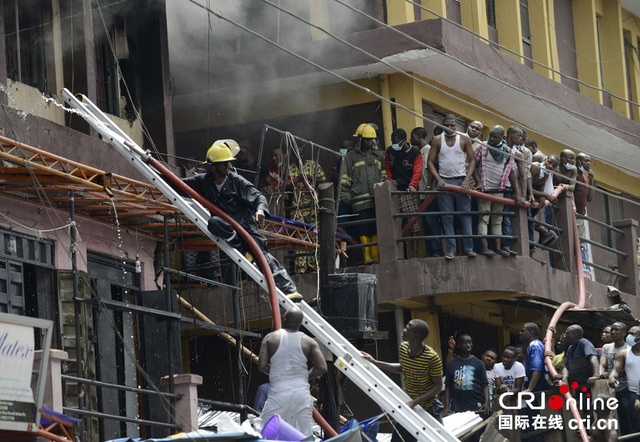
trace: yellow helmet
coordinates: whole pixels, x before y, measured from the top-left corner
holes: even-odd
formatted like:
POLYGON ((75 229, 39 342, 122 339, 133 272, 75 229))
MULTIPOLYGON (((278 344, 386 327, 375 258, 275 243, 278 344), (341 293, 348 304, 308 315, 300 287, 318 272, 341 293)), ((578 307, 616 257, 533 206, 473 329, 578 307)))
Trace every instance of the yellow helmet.
POLYGON ((377 138, 377 135, 376 130, 372 124, 365 124, 361 131, 361 137, 367 139, 373 139, 377 138))
POLYGON ((222 143, 227 146, 230 150, 233 156, 234 157, 238 154, 241 149, 239 145, 235 140, 231 139, 220 139, 222 140, 217 140, 216 143, 222 143))
POLYGON ((232 161, 235 160, 234 156, 230 148, 226 142, 231 141, 237 146, 234 140, 219 140, 214 142, 207 152, 206 156, 205 163, 212 163, 232 161))
POLYGON ((359 125, 354 134, 353 137, 357 137, 361 136, 363 128, 367 125, 367 123, 363 123, 359 125))

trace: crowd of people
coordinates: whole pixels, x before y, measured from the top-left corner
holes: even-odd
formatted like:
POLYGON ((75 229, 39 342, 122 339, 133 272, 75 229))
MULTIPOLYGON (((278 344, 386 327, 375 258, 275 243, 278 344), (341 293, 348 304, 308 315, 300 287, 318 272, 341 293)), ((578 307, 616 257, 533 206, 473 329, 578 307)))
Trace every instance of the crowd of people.
MULTIPOLYGON (((558 337, 554 352, 545 352, 538 325, 525 322, 519 333, 520 345, 506 345, 500 354, 494 349, 486 349, 478 359, 474 354, 473 339, 468 333, 449 338, 447 354, 443 361, 435 350, 423 343, 430 333, 428 323, 418 319, 412 319, 403 330, 403 341, 398 348, 399 362, 382 362, 363 352, 363 357, 383 370, 404 374, 404 388, 412 400, 409 407, 421 406, 441 423, 443 417, 455 413, 471 411, 486 419, 509 404, 517 405, 514 394, 548 392, 551 396, 566 386, 577 401, 583 420, 592 412, 610 412, 584 405, 593 400, 592 389, 598 379, 608 380, 609 394, 600 397, 605 400, 611 397, 616 397, 620 435, 640 433, 640 326, 628 327, 622 322, 616 322, 604 328, 601 338, 603 346, 597 349, 586 337, 580 324, 571 325, 558 337), (555 377, 550 377, 545 362, 546 357, 551 359, 557 372, 555 377)), ((530 424, 541 411, 525 405, 519 407, 518 414, 532 421, 518 428, 526 433, 536 429, 530 424)), ((415 439, 400 427, 392 440, 408 442, 415 439)), ((600 428, 588 428, 593 440, 605 440, 600 428)), ((544 434, 537 433, 530 436, 531 440, 544 440, 544 434)), ((538 393, 535 406, 543 405, 538 393)), ((554 429, 563 429, 559 424, 554 429)))
MULTIPOLYGON (((535 140, 527 138, 527 130, 517 126, 507 128, 497 125, 491 128, 486 140, 482 140, 484 125, 479 121, 470 122, 465 135, 457 131, 458 119, 451 114, 445 116, 441 126, 435 128, 431 137, 423 127, 415 127, 407 140, 407 132, 399 127, 391 135, 392 145, 385 149, 381 149, 375 124, 364 124, 359 127, 351 140, 344 140, 341 149, 347 146, 343 164, 340 193, 341 215, 350 214, 350 221, 373 220, 351 228, 350 235, 364 244, 377 242, 373 190, 375 184, 389 179, 399 191, 406 191, 399 199, 400 212, 415 213, 421 211, 421 201, 426 199, 429 191, 444 191, 448 184, 514 200, 518 206, 526 202, 539 202, 539 207, 528 209, 528 215, 533 218, 542 210, 545 224, 553 225, 552 208, 557 202, 558 195, 563 192, 573 195, 577 212, 585 216, 587 203, 592 200, 595 182, 589 155, 585 153, 576 154, 568 149, 561 152, 560 156, 543 154, 535 140)), ((409 233, 413 236, 428 236, 426 254, 420 255, 420 246, 407 247, 407 257, 436 256, 452 259, 459 253, 473 258, 479 254, 486 256, 512 256, 516 254, 511 248, 513 206, 460 193, 439 192, 425 209, 425 218, 413 224, 409 233), (460 245, 454 236, 463 236, 460 245), (475 212, 465 216, 459 212, 475 212)), ((535 232, 538 232, 537 243, 552 248, 558 240, 558 234, 547 226, 529 221, 530 253, 535 250, 535 232)), ((373 247, 364 247, 364 264, 377 262, 373 247)), ((579 233, 584 237, 585 221, 578 219, 579 233)))

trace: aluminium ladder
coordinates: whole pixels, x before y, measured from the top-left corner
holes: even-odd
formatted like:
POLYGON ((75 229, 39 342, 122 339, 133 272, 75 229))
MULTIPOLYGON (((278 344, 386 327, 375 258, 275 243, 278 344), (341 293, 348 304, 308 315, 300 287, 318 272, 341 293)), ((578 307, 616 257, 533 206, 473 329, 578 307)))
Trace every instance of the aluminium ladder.
MULTIPOLYGON (((369 396, 392 418, 407 430, 420 442, 435 441, 451 442, 459 440, 450 433, 435 419, 419 406, 412 410, 406 405, 411 399, 396 383, 391 380, 378 368, 364 359, 356 348, 318 313, 304 301, 295 303, 277 288, 277 298, 280 306, 286 310, 295 306, 299 307, 304 315, 303 325, 328 349, 337 357, 335 366, 369 396)), ((66 88, 59 94, 69 106, 74 109, 114 148, 127 159, 183 213, 208 237, 255 281, 263 290, 268 290, 267 283, 261 271, 224 240, 212 234, 206 226, 211 215, 203 206, 193 199, 183 197, 163 179, 160 173, 146 162, 151 155, 141 148, 104 113, 84 95, 75 96, 66 88)))

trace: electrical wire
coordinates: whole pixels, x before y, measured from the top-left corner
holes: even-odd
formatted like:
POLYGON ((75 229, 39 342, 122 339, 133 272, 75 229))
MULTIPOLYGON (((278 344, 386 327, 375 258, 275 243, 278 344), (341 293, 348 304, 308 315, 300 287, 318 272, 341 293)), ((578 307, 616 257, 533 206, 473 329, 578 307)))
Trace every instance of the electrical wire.
MULTIPOLYGON (((296 14, 286 10, 268 0, 260 0, 283 12, 322 32, 348 46, 366 55, 405 76, 437 91, 452 99, 456 100, 501 119, 504 117, 481 106, 475 104, 443 90, 379 58, 374 55, 318 26, 303 18, 296 14)), ((447 53, 447 56, 485 75, 483 72, 464 63, 447 53)), ((529 95, 533 98, 541 100, 534 93, 529 93, 521 89, 517 88, 516 89, 529 95)), ((366 14, 363 14, 388 28, 393 28, 366 14)), ((620 165, 616 166, 633 174, 637 172, 620 165)), ((610 162, 597 155, 591 154, 592 157, 604 162, 610 162)), ((567 144, 548 136, 546 137, 561 144, 566 145, 567 144)), ((507 118, 506 120, 520 125, 518 122, 507 118)), ((416 40, 420 44, 428 49, 429 46, 416 40)), ((640 136, 624 132, 635 137, 640 140, 640 136)), ((424 119, 436 123, 423 116, 419 116, 424 119)), ((341 0, 334 0, 346 6, 341 0)), ((510 86, 509 83, 499 80, 504 84, 510 86)), ((401 32, 405 37, 412 38, 406 34, 401 32)), ((584 116, 596 122, 601 123, 594 119, 584 116)), ((350 7, 351 10, 358 11, 351 7, 350 7)), ((544 102, 545 107, 549 108, 544 102)), ((572 111, 571 110, 564 108, 568 111, 572 111)), ((525 85, 525 82, 520 79, 525 85)))
MULTIPOLYGON (((625 131, 615 126, 608 124, 589 116, 566 107, 546 98, 542 97, 531 91, 527 91, 499 78, 494 76, 479 68, 465 62, 446 52, 439 52, 439 54, 457 62, 465 67, 501 83, 505 86, 527 95, 539 101, 549 103, 566 111, 572 114, 625 134, 640 140, 640 135, 625 131)), ((346 3, 342 0, 332 0, 335 2, 369 19, 387 29, 403 36, 413 42, 418 44, 425 49, 433 50, 434 48, 421 41, 397 28, 386 23, 346 3)), ((460 98, 452 94, 448 94, 440 88, 430 85, 430 87, 438 91, 467 105, 476 106, 476 105, 460 98)), ((480 109, 491 114, 501 119, 505 119, 505 117, 492 112, 485 108, 480 107, 480 109)), ((547 137, 548 138, 561 144, 566 145, 566 143, 547 137)), ((525 126, 524 127, 532 132, 537 132, 533 129, 525 126)), ((514 121, 507 118, 506 120, 524 126, 514 121)), ((522 84, 527 84, 526 82, 521 80, 522 84)))
MULTIPOLYGON (((333 71, 279 44, 259 33, 230 18, 224 16, 220 13, 200 4, 194 0, 186 0, 205 10, 209 13, 243 30, 276 47, 294 57, 326 73, 339 79, 344 82, 397 108, 399 108, 420 119, 431 123, 440 128, 447 129, 440 123, 426 117, 418 113, 404 105, 393 101, 333 71)), ((604 191, 604 190, 581 183, 576 180, 565 177, 568 181, 582 185, 608 195, 613 198, 627 202, 631 204, 640 206, 640 202, 635 201, 625 197, 604 191)), ((622 169, 629 171, 634 174, 637 173, 621 165, 613 164, 622 169)), ((512 154, 507 153, 504 155, 516 158, 520 161, 525 161, 512 154)), ((566 144, 552 138, 548 138, 565 146, 566 144)), ((493 147, 487 144, 481 143, 491 150, 493 147)), ((460 135, 470 139, 467 134, 460 134, 460 135)), ((500 116, 501 120, 505 117, 500 116)), ((596 155, 592 157, 598 158, 596 155)), ((555 172, 548 171, 553 174, 555 172)))
POLYGON ((483 36, 446 17, 445 17, 415 1, 409 0, 404 0, 407 2, 421 9, 426 11, 443 20, 454 25, 459 28, 484 41, 490 44, 491 47, 496 47, 523 59, 545 68, 550 71, 564 78, 578 82, 578 83, 590 88, 601 92, 605 92, 618 99, 625 102, 630 103, 636 106, 640 106, 640 103, 632 101, 614 94, 607 90, 597 86, 592 85, 583 81, 563 73, 549 66, 528 57, 498 43, 494 42, 483 36))
MULTIPOLYGON (((137 120, 139 120, 144 134, 151 144, 153 151, 157 154, 159 153, 158 149, 137 108, 136 102, 133 99, 127 82, 122 72, 119 60, 115 51, 114 44, 112 40, 103 15, 99 0, 95 0, 98 5, 97 9, 101 18, 101 22, 102 22, 106 39, 117 69, 118 80, 124 84, 126 92, 137 120)), ((162 161, 162 159, 158 154, 158 158, 162 161)))

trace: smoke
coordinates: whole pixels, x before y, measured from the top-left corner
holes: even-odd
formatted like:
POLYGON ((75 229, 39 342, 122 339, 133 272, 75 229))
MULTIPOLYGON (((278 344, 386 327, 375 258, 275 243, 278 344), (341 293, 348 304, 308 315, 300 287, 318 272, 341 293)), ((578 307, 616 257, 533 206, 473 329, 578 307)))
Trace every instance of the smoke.
MULTIPOLYGON (((260 88, 269 87, 269 93, 278 92, 278 84, 265 86, 264 81, 279 79, 309 70, 304 62, 286 54, 272 45, 245 31, 210 14, 205 10, 187 1, 169 1, 167 5, 170 61, 171 71, 175 81, 176 96, 206 92, 209 96, 223 89, 246 84, 260 84, 260 88)), ((238 22, 260 34, 303 56, 313 55, 317 58, 322 56, 327 41, 333 40, 319 31, 312 31, 310 26, 260 0, 198 0, 204 5, 230 19, 238 22)), ((374 23, 331 0, 310 2, 295 0, 268 0, 273 3, 340 36, 374 27, 374 23)), ((351 0, 350 5, 370 13, 375 10, 366 0, 351 0)), ((250 100, 254 93, 234 97, 234 104, 241 106, 244 98, 250 100)))

